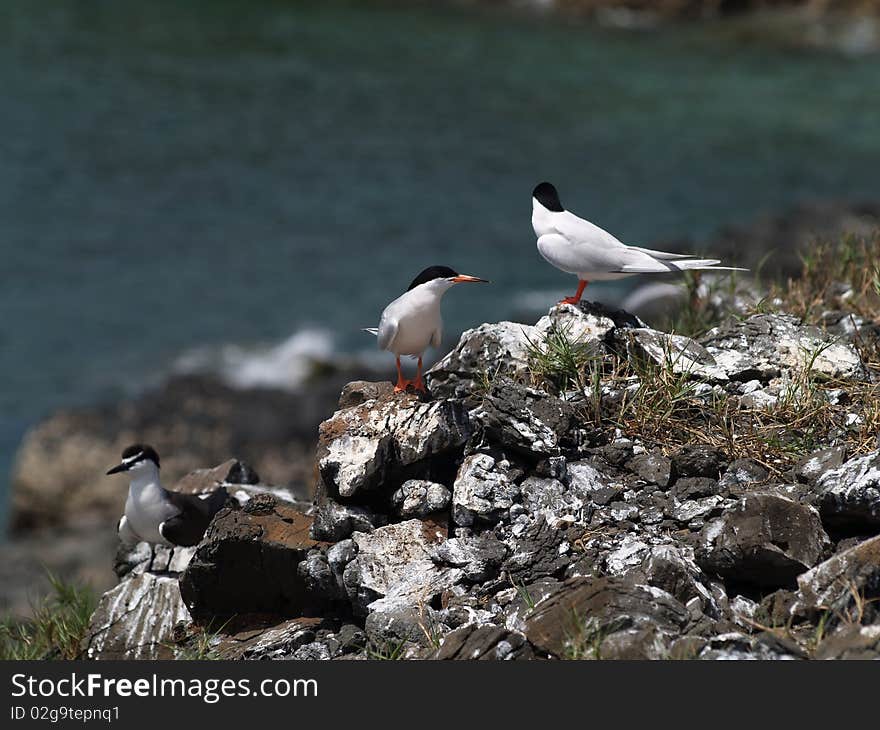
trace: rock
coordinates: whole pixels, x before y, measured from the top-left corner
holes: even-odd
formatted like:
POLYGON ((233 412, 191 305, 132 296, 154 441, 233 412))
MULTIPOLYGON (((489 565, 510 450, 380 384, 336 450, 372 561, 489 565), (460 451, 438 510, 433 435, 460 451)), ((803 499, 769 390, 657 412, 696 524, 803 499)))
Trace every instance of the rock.
POLYGON ((718 479, 720 474, 727 465, 727 460, 723 453, 709 446, 697 445, 681 447, 672 457, 673 468, 679 477, 702 477, 714 479, 718 479))
POLYGON ((611 309, 598 302, 582 301, 576 305, 562 304, 553 305, 547 316, 542 317, 534 326, 538 333, 545 334, 554 328, 565 333, 571 340, 579 342, 605 340, 613 330, 618 329, 645 327, 643 322, 628 312, 611 309))
MULTIPOLYGON (((570 578, 553 594, 539 604, 526 623, 526 637, 533 646, 545 653, 555 657, 594 658, 605 640, 618 632, 639 629, 654 629, 667 639, 680 633, 689 619, 686 609, 668 593, 659 589, 633 585, 620 578, 570 578)), ((648 640, 653 644, 657 641, 657 634, 652 634, 648 640)))
POLYGON ((355 611, 365 616, 374 611, 387 612, 409 608, 421 604, 429 605, 435 597, 461 580, 464 574, 461 569, 436 566, 432 559, 435 550, 445 539, 434 525, 416 519, 379 528, 368 534, 355 532, 353 538, 359 553, 344 569, 344 584, 355 611))
POLYGON ((471 432, 468 416, 461 403, 446 400, 423 403, 413 396, 388 394, 374 400, 369 400, 337 412, 320 426, 317 459, 322 482, 327 494, 334 499, 345 499, 363 495, 392 480, 415 476, 430 477, 431 466, 446 456, 455 457, 455 452, 462 448, 471 432))
POLYGON ((718 495, 720 488, 719 483, 716 479, 704 477, 682 477, 676 481, 672 489, 672 495, 678 500, 683 501, 691 499, 696 499, 718 495))
POLYGON ((619 327, 645 326, 636 318, 624 312, 611 310, 596 303, 583 302, 579 305, 556 305, 533 326, 510 322, 483 325, 463 333, 456 347, 429 371, 426 376, 430 391, 436 397, 449 397, 462 398, 484 390, 488 382, 500 377, 523 383, 530 375, 529 354, 533 346, 540 346, 549 331, 554 328, 565 333, 568 338, 575 341, 593 344, 597 349, 612 329, 619 327))
POLYGON ((796 577, 817 563, 830 542, 822 527, 817 510, 779 496, 766 494, 754 494, 745 497, 720 517, 705 526, 702 531, 696 557, 698 565, 707 572, 717 574, 728 580, 768 588, 793 587, 796 577))
POLYGON ((559 453, 561 443, 570 430, 575 420, 575 409, 570 403, 554 397, 544 391, 520 385, 504 378, 497 378, 481 404, 471 414, 474 421, 491 440, 527 454, 554 455, 559 453))
POLYGON ((867 455, 851 459, 836 469, 829 469, 817 479, 816 485, 819 508, 823 519, 828 525, 837 529, 876 531, 880 526, 880 450, 867 455))
POLYGON ((527 524, 522 531, 506 540, 510 554, 501 567, 510 580, 519 583, 530 583, 540 578, 558 574, 572 561, 573 557, 560 549, 566 539, 565 533, 550 526, 543 518, 539 518, 527 524))
POLYGON ((259 475, 248 465, 236 459, 230 459, 215 467, 195 470, 184 476, 172 487, 172 491, 190 494, 201 494, 214 491, 218 486, 229 485, 254 485, 260 482, 259 475))
POLYGON ((850 345, 837 342, 814 327, 802 326, 794 316, 782 314, 756 314, 744 320, 730 320, 710 331, 699 341, 731 380, 746 381, 757 379, 766 382, 786 371, 800 371, 809 365, 812 372, 839 379, 862 379, 865 375, 864 367, 857 351, 850 345))
POLYGON ((793 474, 796 480, 803 483, 814 483, 828 470, 837 469, 843 464, 846 454, 845 446, 837 446, 820 449, 802 458, 794 467, 793 474))
POLYGON ((151 573, 141 573, 124 580, 102 596, 90 620, 83 646, 85 656, 90 659, 114 660, 125 659, 166 659, 175 658, 171 644, 175 624, 190 621, 190 615, 181 597, 176 575, 158 575, 151 573))
POLYGON ((483 582, 497 575, 500 567, 508 551, 506 546, 489 532, 479 536, 458 538, 451 538, 443 542, 436 550, 433 557, 437 563, 462 569, 465 580, 475 583, 483 582))
POLYGON ((769 479, 769 472, 760 464, 750 459, 737 459, 730 463, 719 481, 720 488, 725 491, 734 490, 740 492, 746 487, 762 484, 769 479))
POLYGON ((449 632, 444 628, 430 607, 422 606, 372 611, 365 619, 365 632, 370 642, 380 651, 389 647, 394 647, 401 642, 410 642, 426 647, 435 647, 440 641, 443 635, 449 632))
POLYGON ((446 660, 499 660, 532 659, 534 654, 524 635, 518 632, 509 631, 501 627, 468 625, 452 631, 443 640, 439 648, 431 658, 446 660))
POLYGON ((215 518, 180 580, 180 592, 193 617, 202 621, 217 618, 225 620, 234 615, 250 613, 267 613, 283 616, 300 616, 321 610, 333 596, 312 593, 298 570, 300 563, 321 544, 309 538, 311 519, 269 496, 252 499, 242 510, 222 510, 215 518))
POLYGON ((431 393, 436 397, 446 397, 463 398, 481 389, 489 376, 504 376, 515 379, 523 378, 529 373, 528 362, 529 340, 536 341, 539 335, 533 326, 503 321, 495 324, 484 324, 463 333, 456 347, 426 373, 426 379, 431 393))
POLYGON ((452 503, 452 517, 455 523, 462 526, 470 526, 476 523, 493 523, 498 521, 504 512, 510 508, 519 495, 519 487, 514 483, 509 462, 505 460, 499 461, 487 454, 477 453, 466 457, 460 467, 453 486, 452 503))
POLYGON ((752 637, 735 631, 711 637, 705 647, 699 654, 698 658, 702 660, 791 660, 805 658, 802 651, 794 644, 768 632, 762 633, 752 637))
POLYGON ((856 624, 850 624, 843 627, 832 635, 821 642, 814 653, 814 658, 824 660, 832 659, 867 660, 875 660, 880 659, 880 625, 863 626, 856 624))
POLYGON ((656 452, 636 455, 626 463, 626 468, 648 483, 655 484, 665 489, 669 486, 673 478, 672 461, 661 454, 656 452))
POLYGON ((223 659, 272 660, 292 658, 295 652, 315 640, 316 632, 321 625, 322 619, 314 617, 291 619, 272 626, 248 628, 227 636, 221 636, 215 648, 217 655, 223 659))
POLYGON ((140 542, 133 545, 118 543, 114 563, 114 570, 119 580, 131 574, 141 574, 146 572, 178 575, 185 570, 195 552, 196 547, 178 547, 172 548, 160 545, 153 546, 145 542, 140 542))
POLYGON ((375 382, 359 380, 347 383, 343 388, 338 401, 338 409, 343 410, 357 406, 366 402, 393 397, 394 387, 392 383, 385 381, 375 382))
POLYGON ((671 545, 657 545, 638 552, 639 562, 632 567, 620 572, 625 574, 628 579, 634 583, 649 585, 666 591, 683 605, 688 605, 696 598, 700 611, 713 618, 721 618, 722 607, 710 588, 710 581, 695 562, 692 548, 671 545))
POLYGON ((677 521, 695 529, 699 529, 702 525, 702 520, 723 508, 725 501, 721 496, 717 495, 691 500, 686 500, 675 505, 671 513, 672 518, 677 521))
POLYGON ((880 618, 880 605, 877 600, 880 596, 880 536, 875 536, 835 555, 799 577, 796 601, 792 609, 792 615, 816 618, 828 611, 826 625, 830 627, 844 622, 871 623, 880 618))
POLYGON ((670 368, 673 373, 687 375, 709 382, 725 382, 729 379, 726 371, 718 365, 712 355, 700 344, 685 336, 669 334, 646 328, 621 330, 618 335, 625 351, 631 359, 636 358, 646 359, 662 369, 670 368))
POLYGON ((406 517, 421 517, 447 509, 451 500, 451 492, 442 484, 425 480, 408 480, 392 495, 391 502, 399 516, 406 517))
POLYGON ((370 532, 376 527, 386 524, 388 520, 387 516, 357 505, 342 505, 324 496, 323 501, 314 509, 313 522, 311 533, 312 539, 334 542, 350 537, 355 531, 362 532, 370 532))
POLYGON ((536 477, 529 477, 520 484, 520 500, 527 513, 533 517, 540 515, 552 526, 556 526, 561 522, 587 524, 592 513, 591 504, 591 493, 588 489, 582 488, 579 480, 573 480, 568 488, 557 479, 543 479, 536 477))

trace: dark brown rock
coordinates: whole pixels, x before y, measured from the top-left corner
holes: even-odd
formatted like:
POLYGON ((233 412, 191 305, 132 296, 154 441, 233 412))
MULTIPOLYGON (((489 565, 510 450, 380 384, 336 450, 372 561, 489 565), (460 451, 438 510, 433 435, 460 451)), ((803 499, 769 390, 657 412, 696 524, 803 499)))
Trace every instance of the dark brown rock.
POLYGON ((779 496, 767 494, 756 494, 745 497, 735 506, 703 528, 696 556, 697 562, 703 570, 735 582, 769 588, 793 587, 796 577, 817 563, 830 542, 822 527, 816 510, 779 496))
POLYGON ((528 659, 534 658, 534 652, 522 634, 499 627, 486 625, 482 626, 469 625, 453 631, 444 638, 439 649, 431 657, 432 659, 453 660, 495 660, 528 659))
MULTIPOLYGON (((554 657, 581 656, 593 650, 611 635, 620 631, 653 627, 670 636, 678 635, 687 623, 688 617, 686 608, 664 591, 651 590, 617 578, 573 578, 568 580, 554 593, 536 606, 526 623, 526 636, 532 646, 554 657)), ((636 651, 631 645, 626 651, 632 653, 636 651)))
POLYGON ((265 613, 283 616, 302 616, 320 610, 331 597, 312 593, 297 568, 311 550, 321 545, 309 537, 310 518, 267 495, 251 499, 242 510, 222 510, 215 518, 180 580, 181 595, 194 618, 204 621, 215 618, 226 619, 236 614, 265 613))
POLYGON ((722 471, 727 465, 727 458, 722 452, 709 446, 699 445, 681 447, 672 457, 672 462, 676 473, 681 477, 702 477, 718 479, 722 471))

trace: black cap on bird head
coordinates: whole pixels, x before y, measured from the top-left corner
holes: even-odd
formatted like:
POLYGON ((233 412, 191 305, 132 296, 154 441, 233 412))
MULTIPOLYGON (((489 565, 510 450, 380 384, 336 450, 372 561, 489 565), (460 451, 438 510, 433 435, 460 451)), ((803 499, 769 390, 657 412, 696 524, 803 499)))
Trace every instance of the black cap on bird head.
POLYGON ((151 461, 159 468, 160 462, 157 452, 150 445, 135 444, 126 448, 122 453, 122 460, 120 464, 107 471, 107 475, 128 471, 136 465, 148 460, 151 461))
POLYGON ((555 186, 548 182, 541 182, 533 189, 532 197, 538 201, 545 208, 553 212, 563 212, 564 210, 561 203, 555 186))
POLYGON ((412 282, 406 291, 409 291, 420 285, 439 279, 445 279, 453 283, 472 282, 479 282, 488 283, 487 280, 468 275, 460 274, 448 266, 434 265, 423 270, 412 282))

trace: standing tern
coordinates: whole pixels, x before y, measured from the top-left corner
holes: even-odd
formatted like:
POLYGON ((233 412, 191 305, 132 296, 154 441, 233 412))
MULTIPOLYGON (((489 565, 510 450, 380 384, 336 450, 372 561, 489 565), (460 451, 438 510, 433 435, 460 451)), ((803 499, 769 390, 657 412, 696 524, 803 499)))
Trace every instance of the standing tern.
POLYGON ((588 281, 618 279, 640 274, 668 273, 689 270, 746 270, 739 268, 718 266, 721 260, 695 258, 690 255, 668 253, 625 244, 606 231, 564 209, 554 185, 542 181, 533 191, 532 225, 537 237, 537 246, 541 255, 556 268, 578 276, 579 282, 576 294, 562 299, 560 303, 578 304, 588 281))
POLYGON ((197 494, 187 494, 166 490, 161 483, 159 473, 159 456, 151 446, 136 444, 123 450, 121 463, 107 471, 108 475, 124 472, 130 473, 130 485, 124 513, 117 526, 117 531, 122 542, 128 545, 144 541, 153 546, 158 544, 172 547, 196 545, 202 538, 212 518, 226 502, 227 494, 225 488, 221 487, 209 493, 197 494))
POLYGON ((461 274, 446 266, 431 266, 420 273, 412 282, 407 291, 388 305, 383 311, 378 328, 364 328, 368 332, 377 336, 379 348, 396 354, 398 380, 393 391, 398 392, 405 391, 410 384, 418 391, 426 392, 422 377, 422 357, 428 346, 439 347, 442 335, 442 322, 440 307, 442 297, 454 284, 468 282, 489 282, 478 277, 461 274), (400 358, 403 354, 418 358, 417 378, 413 381, 405 380, 402 376, 400 358))

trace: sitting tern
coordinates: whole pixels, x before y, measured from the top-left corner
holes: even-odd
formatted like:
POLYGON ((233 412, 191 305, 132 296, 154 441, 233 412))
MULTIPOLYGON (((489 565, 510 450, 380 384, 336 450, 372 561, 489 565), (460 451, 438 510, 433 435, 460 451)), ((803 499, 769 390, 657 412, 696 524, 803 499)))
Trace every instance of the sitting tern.
POLYGON ((625 244, 606 231, 564 209, 554 185, 543 181, 533 191, 532 225, 537 237, 537 246, 541 255, 556 268, 578 276, 579 282, 576 294, 563 299, 560 303, 578 304, 588 281, 618 279, 640 274, 668 273, 689 270, 746 270, 733 267, 718 266, 721 260, 696 258, 690 255, 668 253, 625 244))
POLYGON ((225 488, 221 487, 209 493, 197 494, 186 494, 167 490, 162 486, 159 475, 160 465, 159 456, 150 445, 135 444, 123 450, 121 463, 107 471, 108 475, 124 472, 130 473, 130 485, 124 513, 117 525, 117 531, 123 544, 132 544, 142 541, 150 543, 151 547, 158 544, 172 547, 196 545, 202 538, 212 518, 226 502, 227 494, 225 488))
POLYGON ((489 283, 484 279, 458 273, 447 266, 431 266, 420 273, 412 282, 407 291, 388 305, 383 311, 378 328, 364 328, 368 332, 377 336, 379 348, 396 354, 398 380, 393 391, 398 392, 405 391, 410 384, 418 391, 426 392, 422 377, 422 357, 428 346, 439 347, 442 335, 442 320, 440 310, 440 303, 444 293, 457 283, 472 282, 489 283), (402 376, 400 358, 403 354, 418 358, 417 378, 413 381, 405 380, 402 376))

